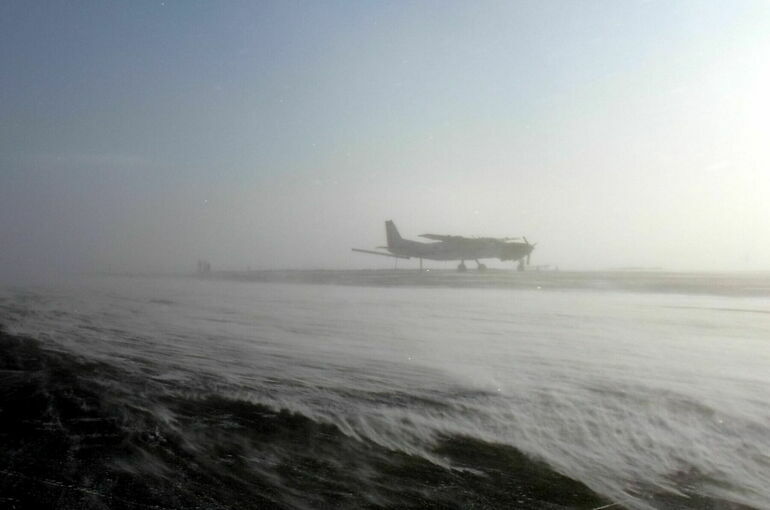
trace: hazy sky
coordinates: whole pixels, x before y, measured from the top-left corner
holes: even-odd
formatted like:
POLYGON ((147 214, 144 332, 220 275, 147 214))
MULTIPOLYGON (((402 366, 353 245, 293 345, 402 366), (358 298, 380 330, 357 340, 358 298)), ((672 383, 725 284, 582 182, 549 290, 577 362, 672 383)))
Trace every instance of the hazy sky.
POLYGON ((0 1, 0 274, 7 276, 55 271, 124 270, 132 271, 193 270, 197 259, 209 259, 215 268, 352 268, 389 266, 389 260, 351 253, 349 248, 384 244, 383 220, 394 219, 405 238, 426 232, 502 236, 524 235, 539 243, 532 262, 570 268, 661 266, 674 269, 770 269, 770 1, 639 1, 469 2, 425 1, 275 2, 153 1, 32 2, 0 1))

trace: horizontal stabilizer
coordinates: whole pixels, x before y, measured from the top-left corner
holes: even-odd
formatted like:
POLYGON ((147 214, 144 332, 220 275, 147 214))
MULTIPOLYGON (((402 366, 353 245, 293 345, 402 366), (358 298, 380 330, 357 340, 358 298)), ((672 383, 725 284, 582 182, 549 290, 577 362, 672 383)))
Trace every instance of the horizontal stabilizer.
POLYGON ((411 258, 407 256, 395 255, 390 253, 377 251, 360 249, 352 248, 352 251, 357 252, 385 256, 395 258, 406 259, 411 258))

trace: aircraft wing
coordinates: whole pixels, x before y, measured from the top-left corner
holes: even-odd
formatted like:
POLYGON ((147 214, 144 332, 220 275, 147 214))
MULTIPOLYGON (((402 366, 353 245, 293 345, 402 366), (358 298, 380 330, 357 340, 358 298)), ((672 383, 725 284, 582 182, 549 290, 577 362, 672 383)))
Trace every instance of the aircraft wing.
POLYGON ((411 259, 407 256, 397 255, 386 252, 377 251, 360 249, 352 248, 352 251, 362 253, 379 255, 384 256, 395 258, 406 259, 411 259))
MULTIPOLYGON (((493 238, 491 237, 478 237, 470 238, 462 236, 452 235, 425 234, 421 234, 420 237, 437 241, 441 241, 445 242, 450 241, 462 241, 466 240, 473 241, 498 241, 507 243, 512 242, 517 242, 524 238, 514 237, 493 238)), ((525 241, 520 244, 526 244, 526 239, 525 241)))
POLYGON ((443 241, 458 240, 465 239, 461 236, 448 235, 426 234, 422 234, 418 237, 422 237, 424 238, 439 241, 443 241))

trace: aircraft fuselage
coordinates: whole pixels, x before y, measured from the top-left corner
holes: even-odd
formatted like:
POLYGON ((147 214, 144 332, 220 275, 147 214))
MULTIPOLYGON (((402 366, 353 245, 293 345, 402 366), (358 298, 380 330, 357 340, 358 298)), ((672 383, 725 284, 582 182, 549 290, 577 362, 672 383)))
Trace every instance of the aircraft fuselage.
POLYGON ((444 261, 455 260, 475 260, 489 258, 497 258, 501 260, 521 260, 530 254, 534 246, 526 242, 514 242, 505 239, 491 238, 473 238, 427 234, 422 236, 432 239, 439 239, 439 242, 421 242, 405 239, 401 237, 392 221, 386 221, 387 250, 392 254, 401 257, 411 257, 430 260, 444 261))
POLYGON ((402 238, 392 221, 385 222, 386 230, 387 246, 378 247, 387 251, 377 251, 353 248, 357 252, 401 258, 420 258, 420 268, 422 268, 422 260, 450 261, 455 260, 461 261, 457 271, 466 271, 465 260, 475 260, 478 264, 478 269, 482 270, 487 267, 478 260, 496 257, 502 261, 519 261, 519 270, 524 270, 525 262, 529 264, 529 257, 535 246, 522 237, 523 242, 505 238, 476 237, 472 238, 450 235, 424 234, 420 236, 438 242, 420 242, 402 238))
POLYGON ((527 255, 526 245, 522 244, 520 249, 515 243, 510 243, 489 239, 470 239, 454 241, 445 241, 426 243, 402 239, 388 245, 386 249, 394 255, 441 261, 462 260, 473 260, 489 258, 497 258, 501 260, 517 260, 527 255))

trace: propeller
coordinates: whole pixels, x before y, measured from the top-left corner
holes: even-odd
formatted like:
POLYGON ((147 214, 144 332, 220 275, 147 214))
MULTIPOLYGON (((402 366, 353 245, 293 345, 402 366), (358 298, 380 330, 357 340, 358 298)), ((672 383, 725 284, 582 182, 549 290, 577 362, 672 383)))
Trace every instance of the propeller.
POLYGON ((534 249, 537 243, 532 244, 530 243, 529 242, 525 236, 522 237, 528 248, 527 258, 526 259, 526 264, 530 266, 530 261, 531 253, 534 249))

